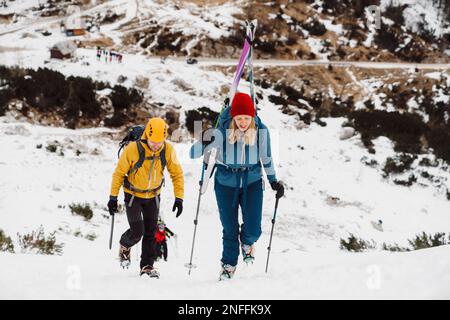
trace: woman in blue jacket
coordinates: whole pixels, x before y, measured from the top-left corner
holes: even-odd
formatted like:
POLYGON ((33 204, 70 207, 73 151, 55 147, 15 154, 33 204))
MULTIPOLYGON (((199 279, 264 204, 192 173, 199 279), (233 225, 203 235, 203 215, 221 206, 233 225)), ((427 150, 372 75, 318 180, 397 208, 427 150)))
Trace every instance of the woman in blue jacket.
POLYGON ((255 248, 254 244, 259 238, 261 234, 262 207, 263 201, 263 167, 272 189, 277 191, 276 197, 282 197, 284 193, 284 187, 276 178, 271 152, 270 137, 268 129, 255 114, 255 108, 251 97, 244 93, 237 92, 232 102, 231 107, 227 107, 220 116, 218 128, 208 130, 202 134, 202 141, 194 144, 191 149, 191 158, 197 158, 212 148, 217 148, 215 183, 215 193, 223 229, 223 239, 222 268, 220 280, 229 279, 233 276, 237 265, 240 246, 244 262, 248 263, 253 261, 255 257, 255 248), (239 227, 238 210, 241 206, 243 224, 239 227))

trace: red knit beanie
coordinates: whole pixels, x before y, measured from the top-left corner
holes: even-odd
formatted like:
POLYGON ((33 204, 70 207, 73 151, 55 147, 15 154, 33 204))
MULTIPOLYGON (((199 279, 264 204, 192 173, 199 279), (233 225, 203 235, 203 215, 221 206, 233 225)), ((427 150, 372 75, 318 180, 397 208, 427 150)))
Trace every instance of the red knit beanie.
POLYGON ((238 115, 247 115, 253 117, 255 116, 255 108, 251 97, 247 94, 239 92, 236 92, 232 102, 231 107, 230 114, 231 112, 231 117, 234 117, 238 115))

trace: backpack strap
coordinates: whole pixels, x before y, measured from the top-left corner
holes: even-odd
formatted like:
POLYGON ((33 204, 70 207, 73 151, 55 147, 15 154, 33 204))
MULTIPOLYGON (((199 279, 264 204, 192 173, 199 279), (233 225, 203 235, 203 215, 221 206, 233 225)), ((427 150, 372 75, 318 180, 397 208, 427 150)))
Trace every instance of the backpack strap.
POLYGON ((145 150, 141 143, 146 143, 146 140, 137 140, 136 142, 138 150, 139 158, 138 160, 130 170, 127 175, 130 175, 136 172, 143 164, 145 160, 155 160, 159 158, 161 162, 162 171, 163 173, 167 163, 166 156, 166 144, 165 142, 163 148, 161 151, 159 156, 155 156, 145 157, 145 150))
POLYGON ((166 166, 167 163, 166 158, 166 148, 167 146, 165 141, 164 144, 163 148, 160 153, 160 157, 162 169, 163 173, 166 166))
POLYGON ((137 140, 136 143, 138 151, 139 157, 138 161, 134 165, 130 170, 128 174, 129 175, 130 175, 138 170, 142 165, 145 159, 145 150, 141 143, 141 140, 137 140))

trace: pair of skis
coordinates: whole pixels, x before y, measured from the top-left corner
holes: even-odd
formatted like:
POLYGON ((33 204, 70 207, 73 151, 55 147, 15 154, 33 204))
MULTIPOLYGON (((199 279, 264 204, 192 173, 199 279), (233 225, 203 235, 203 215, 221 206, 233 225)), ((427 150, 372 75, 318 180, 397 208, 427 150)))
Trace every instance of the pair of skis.
MULTIPOLYGON (((224 100, 229 102, 224 103, 214 127, 217 128, 219 123, 220 116, 229 103, 231 103, 237 91, 245 66, 246 62, 248 63, 249 71, 249 76, 251 95, 254 105, 256 105, 255 100, 253 78, 253 44, 257 21, 246 21, 246 35, 243 48, 241 54, 235 73, 233 82, 227 98, 224 100)), ((202 196, 206 192, 211 175, 213 171, 217 154, 217 148, 212 148, 209 152, 205 153, 203 163, 204 173, 202 169, 201 182, 201 192, 202 196)))
MULTIPOLYGON (((251 96, 255 106, 255 98, 253 84, 253 44, 257 22, 256 20, 252 21, 246 21, 246 35, 243 48, 239 60, 228 96, 226 100, 228 102, 224 104, 216 122, 215 127, 216 129, 218 127, 220 116, 229 103, 232 101, 236 92, 245 67, 245 64, 248 63, 249 71, 249 78, 251 90, 251 96)), ((201 176, 199 183, 199 190, 197 204, 196 214, 194 222, 194 229, 192 245, 190 258, 190 262, 184 265, 189 269, 189 276, 192 269, 196 267, 192 262, 198 222, 198 218, 201 200, 202 195, 207 191, 208 184, 216 163, 217 152, 217 148, 213 148, 204 154, 201 176)))

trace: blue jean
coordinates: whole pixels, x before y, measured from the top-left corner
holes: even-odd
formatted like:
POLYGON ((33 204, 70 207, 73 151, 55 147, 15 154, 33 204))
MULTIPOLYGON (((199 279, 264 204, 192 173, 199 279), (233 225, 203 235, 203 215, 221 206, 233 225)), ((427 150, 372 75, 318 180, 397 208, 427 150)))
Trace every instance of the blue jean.
POLYGON ((247 186, 245 206, 243 204, 243 197, 244 193, 242 188, 238 189, 222 185, 215 181, 215 193, 220 215, 220 219, 223 227, 223 243, 222 262, 233 266, 237 265, 239 254, 239 239, 242 244, 251 245, 258 240, 262 233, 261 229, 263 194, 262 179, 247 186), (240 230, 239 226, 238 213, 239 206, 241 207, 243 223, 240 230), (232 203, 235 197, 235 192, 239 192, 236 203, 232 203))

